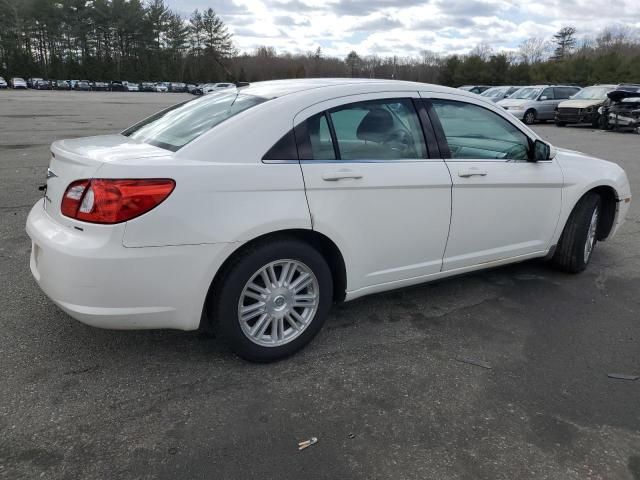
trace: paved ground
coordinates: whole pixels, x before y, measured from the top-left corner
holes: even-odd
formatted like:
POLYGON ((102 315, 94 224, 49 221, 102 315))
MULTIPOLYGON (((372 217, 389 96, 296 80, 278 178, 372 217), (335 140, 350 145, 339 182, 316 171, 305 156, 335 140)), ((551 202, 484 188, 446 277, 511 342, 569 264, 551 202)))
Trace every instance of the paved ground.
MULTIPOLYGON (((94 478, 225 479, 357 478, 378 479, 624 479, 640 480, 640 382, 608 379, 607 372, 640 373, 640 202, 635 202, 617 239, 597 246, 592 267, 578 277, 556 273, 537 261, 359 300, 336 308, 323 332, 303 353, 276 365, 258 366, 235 359, 218 342, 188 332, 111 332, 86 327, 60 312, 37 288, 28 270, 29 242, 23 228, 29 208, 41 195, 36 188, 44 179, 50 142, 59 138, 113 132, 169 104, 182 100, 187 95, 0 91, 0 469, 0 477, 62 479, 94 478), (461 354, 480 358, 494 366, 489 370, 455 361, 461 354), (318 436, 319 444, 298 453, 297 440, 318 436)), ((553 143, 613 159, 628 169, 634 192, 640 192, 640 136, 544 125, 536 129, 553 143)))

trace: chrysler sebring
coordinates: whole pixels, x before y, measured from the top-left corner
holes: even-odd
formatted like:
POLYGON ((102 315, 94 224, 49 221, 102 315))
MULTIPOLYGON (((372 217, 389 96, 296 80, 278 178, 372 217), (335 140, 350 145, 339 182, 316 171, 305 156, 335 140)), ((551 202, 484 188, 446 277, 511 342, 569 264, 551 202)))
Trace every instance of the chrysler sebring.
POLYGON ((477 95, 440 86, 398 81, 338 79, 310 79, 257 83, 212 94, 164 110, 117 134, 53 142, 44 197, 31 209, 26 228, 32 242, 30 268, 41 289, 66 313, 91 326, 120 329, 166 328, 213 331, 240 356, 255 361, 271 361, 291 354, 309 342, 320 330, 332 303, 476 270, 543 256, 567 273, 584 271, 598 242, 612 237, 623 221, 632 197, 627 177, 617 164, 551 146, 502 108, 477 95))

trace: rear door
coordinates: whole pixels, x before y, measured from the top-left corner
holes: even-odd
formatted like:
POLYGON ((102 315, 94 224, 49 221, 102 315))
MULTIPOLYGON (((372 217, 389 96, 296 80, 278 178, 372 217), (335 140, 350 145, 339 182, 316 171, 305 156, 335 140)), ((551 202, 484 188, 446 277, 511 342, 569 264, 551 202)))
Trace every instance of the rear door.
POLYGON ((435 151, 428 152, 427 146, 438 149, 432 131, 429 143, 425 139, 419 115, 414 104, 419 98, 417 92, 386 92, 379 94, 355 95, 321 103, 299 113, 295 119, 295 132, 311 215, 314 229, 332 238, 343 253, 348 273, 348 290, 352 292, 368 287, 429 275, 440 271, 449 228, 451 208, 451 178, 444 162, 435 151))
POLYGON ((470 267, 497 261, 538 254, 547 251, 556 228, 561 206, 562 171, 555 160, 535 162, 528 162, 530 145, 528 136, 502 112, 466 97, 448 94, 432 94, 425 92, 426 101, 433 126, 452 176, 452 216, 449 238, 443 262, 443 271, 470 267))

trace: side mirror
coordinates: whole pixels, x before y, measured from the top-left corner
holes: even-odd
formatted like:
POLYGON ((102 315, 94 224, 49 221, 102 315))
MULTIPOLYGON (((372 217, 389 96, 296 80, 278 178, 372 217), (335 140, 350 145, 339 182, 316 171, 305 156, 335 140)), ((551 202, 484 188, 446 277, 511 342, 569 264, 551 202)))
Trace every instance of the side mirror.
POLYGON ((546 96, 541 96, 539 99, 539 101, 543 101, 548 100, 548 97, 546 96))
POLYGON ((535 162, 540 161, 545 161, 551 159, 551 146, 548 144, 536 138, 533 145, 533 157, 531 161, 535 162))

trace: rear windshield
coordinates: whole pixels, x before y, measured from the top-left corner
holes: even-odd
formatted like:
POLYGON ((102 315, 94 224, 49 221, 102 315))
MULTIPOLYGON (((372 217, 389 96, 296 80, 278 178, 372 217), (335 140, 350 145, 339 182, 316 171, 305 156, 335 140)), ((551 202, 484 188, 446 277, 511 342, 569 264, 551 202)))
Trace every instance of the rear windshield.
POLYGON ((234 93, 217 93, 176 105, 158 113, 127 129, 122 134, 143 142, 172 151, 176 151, 202 134, 225 120, 241 112, 266 101, 265 98, 250 95, 234 93))

